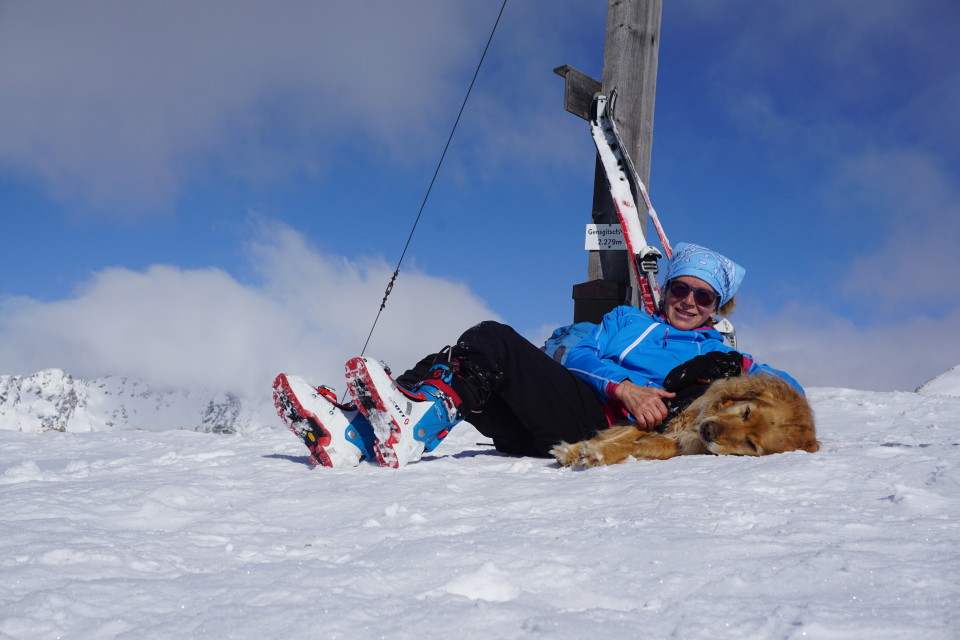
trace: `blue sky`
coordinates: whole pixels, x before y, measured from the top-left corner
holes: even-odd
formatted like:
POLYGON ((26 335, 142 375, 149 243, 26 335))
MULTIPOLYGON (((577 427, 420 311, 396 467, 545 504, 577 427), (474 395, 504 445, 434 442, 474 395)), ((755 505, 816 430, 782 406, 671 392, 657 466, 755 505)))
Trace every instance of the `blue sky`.
MULTIPOLYGON (((322 3, 295 0, 138 3, 100 0, 58 6, 16 0, 0 3, 0 374, 22 374, 58 366, 81 378, 128 372, 165 384, 185 383, 268 390, 271 375, 282 369, 338 385, 341 363, 362 348, 500 4, 497 0, 322 3)), ((748 269, 735 320, 743 350, 792 373, 805 385, 909 390, 960 362, 960 348, 947 331, 960 320, 960 108, 959 6, 952 0, 665 1, 662 24, 650 194, 671 240, 703 243, 730 256, 748 269)), ((563 82, 551 70, 565 63, 600 77, 606 12, 605 2, 510 0, 368 353, 400 369, 482 318, 497 317, 535 340, 572 317, 570 287, 585 279, 584 224, 589 221, 594 158, 585 123, 562 110, 563 82)))

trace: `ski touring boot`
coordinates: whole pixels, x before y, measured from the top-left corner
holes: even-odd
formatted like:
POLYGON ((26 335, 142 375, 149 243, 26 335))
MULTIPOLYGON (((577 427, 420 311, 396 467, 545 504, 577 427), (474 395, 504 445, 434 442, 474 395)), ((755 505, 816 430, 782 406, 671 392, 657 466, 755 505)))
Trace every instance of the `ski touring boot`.
POLYGON ((369 422, 355 407, 338 403, 335 392, 329 387, 314 387, 300 377, 281 373, 276 378, 273 385, 274 403, 281 419, 310 451, 310 460, 313 465, 336 468, 357 466, 362 459, 374 459, 374 434, 369 422))
POLYGON ((460 398, 450 386, 454 373, 449 366, 442 364, 434 365, 429 371, 426 378, 412 389, 403 388, 393 380, 388 369, 379 362, 358 356, 348 361, 345 366, 348 387, 361 413, 366 416, 376 436, 375 453, 382 466, 400 468, 411 462, 419 460, 424 452, 429 452, 436 448, 449 432, 461 419, 458 413, 460 398))

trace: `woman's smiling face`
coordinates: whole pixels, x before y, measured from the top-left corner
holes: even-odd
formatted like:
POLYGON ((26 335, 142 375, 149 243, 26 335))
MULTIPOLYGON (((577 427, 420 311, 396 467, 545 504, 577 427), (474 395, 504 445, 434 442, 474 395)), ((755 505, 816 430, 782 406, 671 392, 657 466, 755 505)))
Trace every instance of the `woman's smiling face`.
POLYGON ((695 293, 693 289, 705 289, 713 291, 709 284, 698 278, 691 276, 681 276, 674 279, 687 285, 692 288, 683 299, 674 296, 670 291, 670 287, 666 287, 663 308, 663 315, 669 325, 682 330, 690 330, 705 326, 716 310, 717 306, 716 301, 708 307, 700 307, 694 300, 695 293))

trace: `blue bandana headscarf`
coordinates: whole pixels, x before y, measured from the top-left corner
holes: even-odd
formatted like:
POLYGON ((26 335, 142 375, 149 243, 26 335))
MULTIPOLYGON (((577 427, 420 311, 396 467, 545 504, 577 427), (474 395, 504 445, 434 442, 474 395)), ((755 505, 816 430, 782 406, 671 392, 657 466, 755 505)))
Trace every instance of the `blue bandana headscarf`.
POLYGON ((698 245, 686 243, 678 243, 674 248, 673 256, 665 272, 664 282, 668 282, 676 277, 685 276, 692 276, 707 282, 720 296, 720 305, 724 304, 732 298, 738 289, 745 274, 745 269, 719 253, 698 245))

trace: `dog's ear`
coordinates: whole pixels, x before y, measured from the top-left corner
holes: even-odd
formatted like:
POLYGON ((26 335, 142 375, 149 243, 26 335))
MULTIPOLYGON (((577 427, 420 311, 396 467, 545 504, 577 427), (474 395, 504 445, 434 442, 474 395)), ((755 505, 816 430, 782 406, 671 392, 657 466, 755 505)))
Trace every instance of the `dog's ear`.
POLYGON ((749 387, 743 390, 742 393, 737 394, 737 399, 741 401, 759 402, 764 401, 770 404, 769 400, 762 390, 754 387, 749 387))

